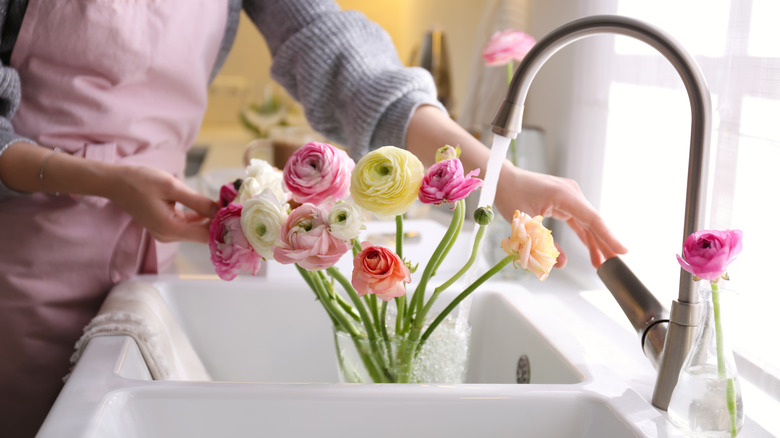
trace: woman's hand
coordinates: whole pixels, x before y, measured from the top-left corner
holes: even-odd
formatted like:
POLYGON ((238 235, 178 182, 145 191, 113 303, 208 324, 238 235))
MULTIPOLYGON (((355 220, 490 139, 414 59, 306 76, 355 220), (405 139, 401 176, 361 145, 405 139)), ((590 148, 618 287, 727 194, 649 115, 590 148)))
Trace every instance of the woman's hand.
MULTIPOLYGON (((597 212, 586 199, 576 182, 572 180, 520 169, 505 160, 499 179, 495 202, 496 209, 510 222, 516 209, 531 215, 540 215, 564 221, 570 226, 589 250, 591 263, 598 268, 606 259, 627 252, 626 248, 616 239, 597 212)), ((446 144, 459 145, 462 151, 460 158, 466 171, 481 168, 480 177, 484 178, 490 150, 437 108, 432 106, 422 106, 417 108, 410 122, 407 132, 407 149, 414 153, 427 167, 433 164, 435 151, 446 144)), ((566 255, 561 251, 556 267, 563 267, 566 262, 566 255)))
POLYGON ((207 243, 209 236, 209 224, 219 208, 215 202, 191 189, 181 181, 165 172, 155 168, 133 165, 118 165, 114 173, 115 182, 107 197, 127 212, 157 240, 162 242, 177 241, 193 241, 207 243), (177 202, 191 210, 185 211, 177 206, 177 202))
MULTIPOLYGON (((626 248, 613 235, 599 214, 588 202, 577 183, 573 180, 529 171, 517 168, 507 161, 503 166, 499 180, 495 202, 496 207, 503 217, 510 221, 515 210, 523 211, 532 216, 539 215, 552 218, 566 222, 588 248, 592 265, 597 268, 607 259, 626 252, 626 248)), ((555 267, 563 267, 566 263, 566 255, 562 250, 555 267)))

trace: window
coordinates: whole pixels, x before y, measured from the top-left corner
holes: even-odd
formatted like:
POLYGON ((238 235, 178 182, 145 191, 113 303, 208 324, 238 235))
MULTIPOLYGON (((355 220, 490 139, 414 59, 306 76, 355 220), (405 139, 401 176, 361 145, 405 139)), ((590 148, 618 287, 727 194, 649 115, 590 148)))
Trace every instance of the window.
MULTIPOLYGON (((780 49, 779 2, 775 0, 658 0, 650 3, 631 0, 581 1, 579 14, 614 13, 637 18, 661 28, 680 42, 694 57, 704 73, 712 95, 713 119, 708 185, 707 228, 738 228, 744 230, 744 250, 728 270, 731 280, 726 285, 737 293, 728 330, 741 370, 749 370, 764 389, 780 400, 780 350, 772 333, 780 308, 780 288, 774 286, 780 236, 775 227, 780 220, 780 49)), ((667 60, 647 45, 627 37, 607 37, 584 47, 575 57, 572 126, 562 160, 563 173, 579 181, 589 198, 596 204, 612 229, 632 251, 623 258, 664 304, 676 298, 679 270, 674 254, 681 253, 690 125, 690 105, 681 80, 667 60), (583 170, 580 147, 586 137, 603 139, 603 150, 586 152, 603 157, 603 164, 583 170)))

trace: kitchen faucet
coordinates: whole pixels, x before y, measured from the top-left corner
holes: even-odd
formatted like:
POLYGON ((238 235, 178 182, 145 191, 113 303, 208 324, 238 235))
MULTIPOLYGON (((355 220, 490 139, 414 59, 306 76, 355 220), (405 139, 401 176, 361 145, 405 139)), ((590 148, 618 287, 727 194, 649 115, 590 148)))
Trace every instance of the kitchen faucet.
MULTIPOLYGON (((703 227, 703 216, 699 207, 705 205, 705 154, 708 150, 711 122, 711 104, 709 91, 703 75, 692 57, 674 40, 664 32, 646 23, 624 16, 600 15, 575 20, 556 29, 539 41, 522 61, 512 79, 506 98, 493 121, 493 133, 513 139, 521 130, 524 105, 531 82, 544 63, 556 52, 574 41, 596 34, 613 34, 629 36, 649 44, 668 59, 681 77, 690 101, 692 117, 683 239, 703 227)), ((701 313, 698 295, 695 291, 692 275, 681 269, 678 298, 673 301, 669 313, 618 256, 604 262, 598 269, 598 275, 617 301, 640 336, 644 352, 658 371, 652 402, 659 409, 666 410, 683 362, 691 344, 701 313)))

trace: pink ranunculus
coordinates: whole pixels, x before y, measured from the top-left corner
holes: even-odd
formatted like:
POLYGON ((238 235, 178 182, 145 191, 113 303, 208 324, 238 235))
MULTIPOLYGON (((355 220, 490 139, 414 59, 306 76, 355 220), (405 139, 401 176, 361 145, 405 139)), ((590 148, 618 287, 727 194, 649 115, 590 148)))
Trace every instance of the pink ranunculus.
POLYGON ((311 203, 317 205, 327 202, 336 202, 344 199, 349 195, 351 172, 356 163, 343 151, 327 143, 311 142, 301 147, 288 159, 283 171, 283 179, 294 200, 299 203, 311 203))
POLYGON ((237 186, 241 186, 241 180, 237 180, 234 182, 228 183, 223 185, 220 189, 219 196, 219 207, 225 207, 229 204, 234 201, 238 193, 237 186))
POLYGON ((209 245, 211 256, 211 260, 219 277, 224 280, 231 280, 237 276, 240 271, 248 272, 254 275, 259 271, 263 259, 254 251, 243 233, 240 220, 243 205, 235 203, 231 203, 220 209, 211 223, 209 231, 209 245))
POLYGON ((703 230, 692 234, 686 238, 683 247, 683 256, 677 255, 677 260, 683 269, 701 279, 712 281, 716 281, 725 274, 728 266, 742 250, 742 230, 703 230))
POLYGON ((406 293, 405 284, 411 282, 409 267, 392 251, 382 246, 371 246, 370 242, 363 242, 363 250, 353 258, 353 271, 351 283, 360 296, 367 294, 373 294, 385 301, 389 301, 393 298, 402 296, 406 293))
POLYGON ((504 65, 514 60, 518 61, 522 60, 536 43, 534 38, 520 31, 512 30, 504 30, 506 31, 494 33, 482 53, 483 59, 488 66, 495 66, 504 65))
POLYGON ((320 270, 333 266, 352 247, 349 243, 335 237, 328 231, 329 225, 327 215, 323 210, 311 203, 306 203, 294 209, 281 229, 278 244, 274 249, 273 255, 275 260, 283 264, 295 263, 307 270, 320 270))
POLYGON ((479 174, 479 169, 474 170, 465 175, 462 165, 459 159, 448 159, 437 163, 430 167, 428 171, 423 178, 421 187, 418 193, 418 197, 421 202, 428 204, 440 204, 444 202, 452 203, 464 199, 483 184, 483 181, 475 177, 479 174))

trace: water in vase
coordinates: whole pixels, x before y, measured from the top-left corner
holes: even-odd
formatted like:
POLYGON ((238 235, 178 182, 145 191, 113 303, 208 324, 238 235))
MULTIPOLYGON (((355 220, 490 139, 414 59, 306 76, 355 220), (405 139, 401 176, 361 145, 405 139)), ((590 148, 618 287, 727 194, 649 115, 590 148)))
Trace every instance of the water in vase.
MULTIPOLYGON (((731 432, 729 411, 727 403, 727 382, 735 377, 719 378, 717 367, 710 364, 688 368, 680 373, 677 387, 668 407, 668 413, 671 420, 685 430, 693 433, 697 436, 716 438, 732 436, 731 432), (686 397, 679 396, 687 393, 686 397)), ((743 416, 743 404, 740 396, 736 401, 737 432, 741 428, 743 416)), ((734 384, 739 385, 738 380, 734 380, 734 384)))

